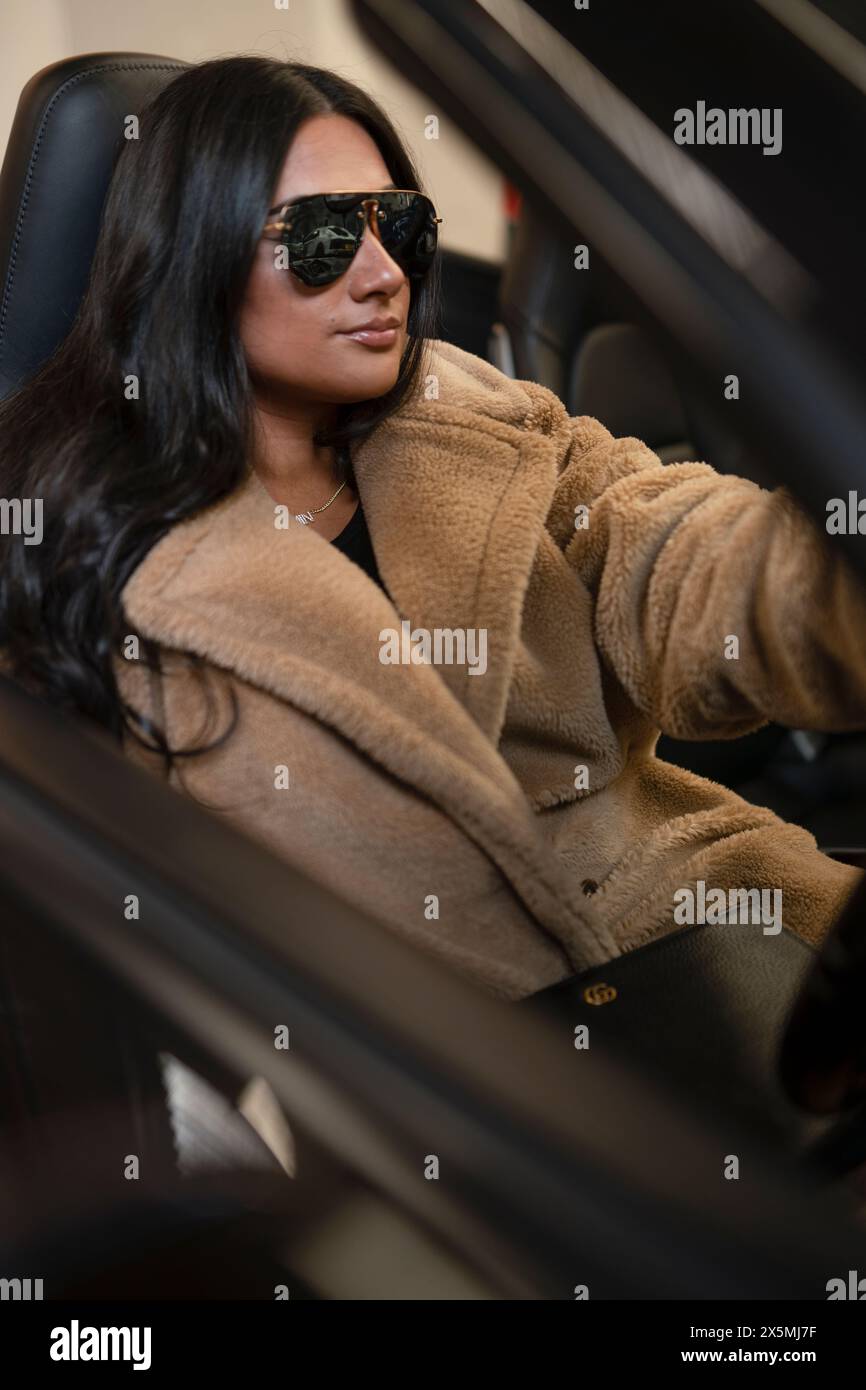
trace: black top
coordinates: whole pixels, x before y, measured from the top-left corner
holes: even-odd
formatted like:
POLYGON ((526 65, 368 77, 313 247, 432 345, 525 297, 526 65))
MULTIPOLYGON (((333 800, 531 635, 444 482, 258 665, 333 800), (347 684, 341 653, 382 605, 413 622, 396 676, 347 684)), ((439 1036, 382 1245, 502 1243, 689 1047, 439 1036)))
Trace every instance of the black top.
POLYGON ((379 572, 368 528, 361 504, 359 500, 355 510, 343 530, 330 542, 358 565, 387 593, 379 572))

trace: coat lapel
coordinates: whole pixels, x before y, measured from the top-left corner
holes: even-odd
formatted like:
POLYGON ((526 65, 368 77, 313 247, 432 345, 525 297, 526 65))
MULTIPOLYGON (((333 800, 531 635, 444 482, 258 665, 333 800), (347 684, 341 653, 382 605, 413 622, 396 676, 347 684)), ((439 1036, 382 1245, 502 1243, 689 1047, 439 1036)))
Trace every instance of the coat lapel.
POLYGON ((312 527, 291 523, 287 529, 275 527, 275 504, 252 470, 238 490, 214 507, 171 530, 146 557, 123 591, 127 616, 140 633, 165 645, 196 653, 328 724, 381 766, 433 800, 497 861, 541 923, 557 923, 554 933, 580 965, 611 958, 617 948, 606 938, 595 943, 547 851, 522 788, 497 750, 519 635, 521 604, 556 479, 556 453, 550 440, 500 421, 486 419, 441 399, 414 402, 378 427, 355 454, 355 476, 387 594, 312 527), (382 630, 399 628, 405 618, 416 628, 486 628, 487 670, 470 676, 466 666, 382 664, 382 630))
POLYGON ((494 745, 501 733, 520 632, 522 602, 556 480, 556 454, 550 440, 495 421, 480 429, 477 416, 441 401, 421 403, 385 422, 356 454, 355 471, 381 574, 402 618, 410 619, 413 629, 474 632, 477 651, 486 655, 486 669, 470 675, 470 664, 442 664, 435 668, 440 679, 494 745))

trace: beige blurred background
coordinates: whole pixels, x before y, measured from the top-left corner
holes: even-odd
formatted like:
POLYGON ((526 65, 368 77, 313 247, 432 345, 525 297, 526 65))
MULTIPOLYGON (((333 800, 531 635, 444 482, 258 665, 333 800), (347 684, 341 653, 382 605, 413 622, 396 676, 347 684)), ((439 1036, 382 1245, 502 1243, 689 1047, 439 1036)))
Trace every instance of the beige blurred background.
POLYGON ((415 156, 428 189, 444 219, 440 234, 444 248, 500 262, 506 249, 502 176, 424 94, 420 93, 371 48, 356 27, 345 0, 289 0, 289 9, 276 9, 272 0, 4 0, 0 8, 0 149, 5 150, 20 90, 36 71, 61 58, 91 52, 124 50, 161 54, 192 63, 239 52, 298 59, 335 70, 363 87, 383 105, 415 156), (425 138, 425 119, 431 114, 439 117, 439 139, 425 138))

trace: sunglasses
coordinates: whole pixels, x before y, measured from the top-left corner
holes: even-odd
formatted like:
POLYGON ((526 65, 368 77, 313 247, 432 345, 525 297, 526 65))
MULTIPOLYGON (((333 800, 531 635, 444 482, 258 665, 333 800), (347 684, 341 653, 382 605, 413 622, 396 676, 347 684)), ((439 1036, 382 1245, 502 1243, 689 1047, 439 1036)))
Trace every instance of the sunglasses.
POLYGON ((332 283, 345 273, 358 250, 367 226, 408 277, 421 279, 430 269, 438 244, 437 224, 441 222, 430 199, 416 190, 385 190, 376 192, 341 191, 311 195, 269 209, 268 218, 278 213, 278 220, 266 224, 262 232, 279 232, 275 239, 288 249, 290 271, 306 286, 321 286, 332 283))

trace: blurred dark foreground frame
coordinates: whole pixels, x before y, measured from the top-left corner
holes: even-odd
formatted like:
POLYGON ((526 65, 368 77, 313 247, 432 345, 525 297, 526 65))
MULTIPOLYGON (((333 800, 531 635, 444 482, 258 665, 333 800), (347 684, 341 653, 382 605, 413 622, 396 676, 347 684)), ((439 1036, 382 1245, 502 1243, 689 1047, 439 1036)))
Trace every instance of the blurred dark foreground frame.
POLYGON ((407 1297, 572 1298, 575 1286, 588 1285, 593 1297, 821 1298, 826 1281, 841 1269, 866 1268, 866 1241, 845 1198, 820 1189, 796 1164, 728 1119, 721 1096, 715 1128, 696 1115, 687 1098, 593 1047, 591 1065, 574 1050, 571 1031, 483 995, 125 759, 117 750, 4 681, 0 685, 0 884, 4 962, 36 952, 45 989, 35 998, 16 995, 14 979, 3 979, 4 1083, 0 1192, 3 1270, 46 1277, 47 1295, 106 1297, 106 1285, 138 1297, 193 1296, 272 1297, 277 1273, 320 1297, 407 1297), (167 1047, 227 1090, 252 1075, 267 1079, 300 1141, 297 1177, 233 1174, 192 1184, 178 1179, 156 1115, 161 1097, 150 1058, 154 1046, 167 1047), (107 1009, 103 1032, 125 1035, 125 1083, 111 1077, 85 1110, 59 1104, 65 1066, 75 1073, 75 1050, 107 1009), (721 1181, 723 1155, 740 1154, 742 1174, 737 1184, 721 1181), (63 1012, 52 957, 56 948, 70 987, 63 1012), (225 1254, 253 1232, 260 1239, 248 1261, 225 1254), (141 1181, 122 1178, 122 1159, 141 1158, 141 1181), (126 920, 123 904, 131 893, 139 899, 139 920, 126 920), (290 1049, 275 1050, 274 1029, 289 1027, 290 1049), (177 1287, 181 1249, 196 1255, 177 1287), (424 1176, 431 1154, 439 1160, 438 1180, 424 1176), (217 1260, 219 1227, 230 1241, 217 1260), (20 1009, 36 1011, 22 1030, 20 1009), (36 1055, 20 1044, 39 1037, 36 1055))

